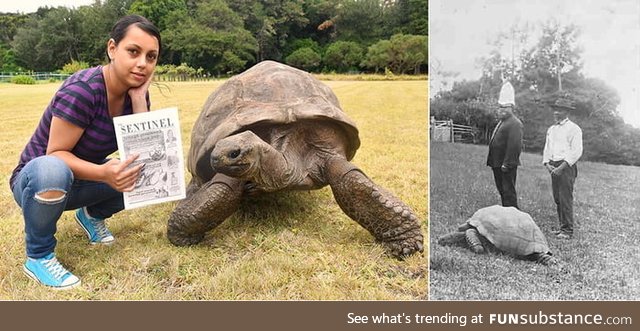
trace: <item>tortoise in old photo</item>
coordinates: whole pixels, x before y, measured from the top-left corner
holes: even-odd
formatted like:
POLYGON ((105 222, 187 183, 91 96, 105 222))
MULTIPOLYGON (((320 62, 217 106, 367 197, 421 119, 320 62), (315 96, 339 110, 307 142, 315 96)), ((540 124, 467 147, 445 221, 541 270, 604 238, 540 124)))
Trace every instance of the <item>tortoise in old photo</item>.
POLYGON ((521 211, 514 207, 506 207, 495 205, 477 210, 465 223, 458 227, 458 231, 443 236, 438 239, 439 244, 445 246, 461 246, 466 247, 479 254, 489 250, 495 249, 517 257, 538 262, 545 265, 558 263, 551 253, 546 238, 529 214, 521 211))
POLYGON ((179 246, 196 244, 201 241, 206 233, 219 225, 237 210, 244 196, 284 190, 313 190, 329 185, 338 204, 345 213, 371 233, 394 257, 401 258, 423 250, 423 237, 420 220, 408 206, 387 190, 377 185, 361 170, 350 162, 360 145, 357 126, 343 111, 331 89, 308 73, 277 62, 265 61, 230 79, 210 95, 193 127, 188 163, 192 179, 187 188, 187 197, 178 204, 169 219, 167 231, 169 241, 179 246))

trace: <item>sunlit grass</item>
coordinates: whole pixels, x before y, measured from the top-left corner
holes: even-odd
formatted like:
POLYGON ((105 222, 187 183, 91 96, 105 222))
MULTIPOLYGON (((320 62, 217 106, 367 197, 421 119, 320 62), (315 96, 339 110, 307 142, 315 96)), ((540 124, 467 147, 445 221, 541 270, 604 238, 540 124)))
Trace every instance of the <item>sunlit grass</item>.
POLYGON ((431 178, 430 199, 431 266, 430 299, 551 300, 632 300, 640 297, 640 277, 638 277, 640 249, 640 219, 638 212, 640 198, 636 186, 640 178, 640 167, 617 166, 588 162, 579 162, 574 194, 574 212, 577 223, 574 240, 557 240, 550 232, 559 227, 551 190, 549 173, 542 167, 540 155, 526 153, 521 156, 523 166, 518 169, 517 188, 520 209, 531 215, 546 236, 553 254, 562 262, 559 268, 549 268, 527 261, 517 260, 501 254, 474 255, 471 251, 456 247, 443 247, 435 244, 438 237, 454 230, 480 208, 501 203, 490 168, 486 166, 487 147, 471 145, 433 142, 431 146, 430 173, 431 178))
MULTIPOLYGON (((91 247, 67 211, 58 224, 56 253, 61 261, 82 280, 81 288, 68 291, 53 291, 38 285, 22 274, 22 264, 25 258, 22 215, 8 187, 8 180, 21 151, 34 129, 42 113, 59 84, 52 83, 27 86, 0 84, 1 137, 0 142, 0 167, 4 188, 0 192, 0 299, 5 300, 383 300, 419 300, 427 297, 427 253, 413 256, 402 262, 386 256, 370 234, 342 213, 333 199, 330 189, 270 195, 245 202, 241 210, 206 237, 202 244, 181 249, 170 244, 165 235, 167 219, 175 204, 169 203, 118 213, 107 223, 117 239, 111 247, 91 247)), ((328 81, 347 113, 359 126, 362 144, 354 160, 375 182, 391 190, 414 209, 424 223, 426 233, 428 176, 427 171, 427 81, 368 82, 328 81)), ((188 151, 192 127, 207 97, 222 81, 163 83, 164 88, 152 87, 152 109, 174 106, 179 107, 185 156, 188 151)))

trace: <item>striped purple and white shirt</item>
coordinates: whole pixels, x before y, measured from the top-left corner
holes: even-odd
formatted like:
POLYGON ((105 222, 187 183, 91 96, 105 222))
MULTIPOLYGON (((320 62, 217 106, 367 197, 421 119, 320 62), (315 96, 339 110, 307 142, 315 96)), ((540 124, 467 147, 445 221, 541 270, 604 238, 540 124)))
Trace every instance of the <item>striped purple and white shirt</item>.
MULTIPOLYGON (((52 117, 57 117, 84 129, 84 132, 71 152, 80 159, 95 163, 100 163, 109 155, 117 150, 113 121, 108 110, 107 92, 101 65, 77 72, 68 78, 59 89, 46 109, 34 133, 21 154, 19 163, 13 172, 10 181, 11 189, 19 172, 30 160, 46 154, 52 117)), ((132 114, 132 106, 130 98, 126 95, 122 115, 132 114)), ((147 93, 147 105, 149 105, 149 99, 147 93)))

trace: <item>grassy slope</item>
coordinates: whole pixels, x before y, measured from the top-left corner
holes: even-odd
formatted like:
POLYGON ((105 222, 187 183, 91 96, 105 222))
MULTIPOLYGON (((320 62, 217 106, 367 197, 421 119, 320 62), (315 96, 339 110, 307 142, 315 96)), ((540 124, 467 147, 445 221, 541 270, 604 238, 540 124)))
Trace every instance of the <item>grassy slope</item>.
MULTIPOLYGON (((65 265, 82 279, 83 285, 77 290, 57 292, 38 286, 22 274, 21 265, 24 259, 23 219, 8 189, 8 179, 22 149, 58 84, 27 86, 0 84, 1 131, 0 150, 0 171, 3 187, 0 191, 0 299, 5 300, 184 300, 285 300, 294 299, 317 300, 402 300, 425 299, 427 294, 427 254, 414 256, 403 262, 387 257, 366 231, 343 214, 333 199, 329 188, 311 192, 299 192, 266 197, 246 203, 241 211, 207 236, 202 244, 187 248, 175 248, 165 239, 166 221, 174 205, 170 203, 119 213, 108 223, 117 240, 111 247, 93 247, 87 244, 83 233, 73 221, 71 212, 65 213, 58 225, 58 257, 65 265)), ((354 161, 376 182, 390 189, 411 206, 427 225, 427 81, 397 82, 327 82, 333 88, 346 111, 360 127, 362 144, 354 161)), ((206 98, 221 82, 170 83, 163 96, 157 88, 152 89, 153 109, 178 105, 180 112, 185 155, 189 149, 191 128, 206 98)))
POLYGON ((485 166, 487 147, 461 144, 432 143, 430 155, 430 214, 431 258, 430 299, 569 300, 601 300, 636 299, 640 297, 639 271, 640 241, 638 235, 640 228, 638 213, 640 198, 636 185, 640 179, 640 168, 584 162, 579 162, 574 194, 574 214, 578 223, 574 239, 569 241, 557 240, 550 232, 559 226, 552 196, 549 173, 541 166, 541 156, 526 153, 521 156, 523 165, 518 171, 517 187, 520 208, 531 215, 547 237, 551 250, 562 262, 562 269, 547 268, 530 262, 517 260, 505 255, 491 255, 475 256, 466 249, 438 246, 435 240, 440 236, 454 230, 479 208, 500 203, 490 168, 485 166))

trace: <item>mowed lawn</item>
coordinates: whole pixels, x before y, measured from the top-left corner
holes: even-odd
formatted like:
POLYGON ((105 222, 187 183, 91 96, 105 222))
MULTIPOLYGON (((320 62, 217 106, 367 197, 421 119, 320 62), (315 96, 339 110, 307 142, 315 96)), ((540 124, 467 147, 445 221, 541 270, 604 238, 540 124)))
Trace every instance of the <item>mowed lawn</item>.
POLYGON ((526 153, 521 156, 522 164, 518 171, 517 188, 520 209, 530 214, 547 237, 551 251, 562 262, 558 268, 552 268, 500 254, 475 255, 469 250, 456 247, 442 247, 437 244, 437 238, 456 229, 478 209, 500 203, 499 195, 495 187, 491 170, 486 165, 487 146, 433 142, 430 147, 430 234, 431 238, 430 299, 531 300, 637 300, 640 296, 640 216, 638 212, 640 196, 637 186, 640 180, 640 167, 619 166, 579 161, 574 193, 575 235, 573 240, 558 240, 551 233, 558 228, 556 209, 552 198, 550 174, 541 166, 541 155, 526 153))
MULTIPOLYGON (((0 171, 2 182, 0 196, 0 300, 422 300, 427 298, 428 279, 427 252, 399 261, 386 255, 370 234, 345 215, 334 201, 330 188, 307 192, 274 194, 249 201, 232 217, 205 237, 201 244, 190 247, 175 247, 166 240, 166 222, 176 203, 167 203, 119 213, 107 222, 117 240, 111 247, 89 246, 82 230, 76 225, 71 212, 66 212, 58 224, 58 245, 56 250, 59 260, 82 280, 81 287, 68 291, 52 291, 27 278, 22 271, 25 254, 22 215, 9 190, 8 180, 22 150, 59 83, 48 83, 29 86, 0 84, 0 171)), ((338 96, 344 110, 359 125, 361 146, 354 160, 374 181, 395 193, 415 211, 424 224, 425 241, 427 230, 428 159, 427 150, 427 80, 417 81, 326 81, 338 96)), ((168 83, 152 87, 152 109, 174 106, 179 107, 185 156, 189 150, 191 129, 206 99, 223 81, 168 83)))

